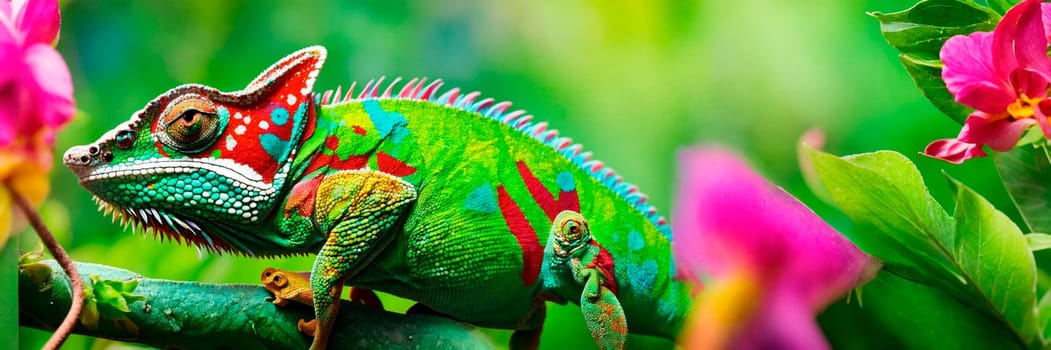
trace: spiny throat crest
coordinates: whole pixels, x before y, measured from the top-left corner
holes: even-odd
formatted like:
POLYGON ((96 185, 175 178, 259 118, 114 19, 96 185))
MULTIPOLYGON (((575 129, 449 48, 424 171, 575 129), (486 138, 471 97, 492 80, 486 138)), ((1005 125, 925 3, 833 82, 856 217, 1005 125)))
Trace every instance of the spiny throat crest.
POLYGON ((191 244, 200 251, 202 247, 209 252, 218 254, 224 252, 236 253, 237 251, 223 241, 214 239, 196 223, 189 219, 184 219, 172 214, 152 208, 146 209, 138 209, 122 208, 105 201, 95 195, 94 200, 98 205, 100 211, 112 218, 114 222, 118 221, 126 231, 130 225, 133 231, 141 232, 145 235, 152 235, 156 239, 162 241, 166 239, 177 242, 182 243, 184 238, 187 245, 191 244))

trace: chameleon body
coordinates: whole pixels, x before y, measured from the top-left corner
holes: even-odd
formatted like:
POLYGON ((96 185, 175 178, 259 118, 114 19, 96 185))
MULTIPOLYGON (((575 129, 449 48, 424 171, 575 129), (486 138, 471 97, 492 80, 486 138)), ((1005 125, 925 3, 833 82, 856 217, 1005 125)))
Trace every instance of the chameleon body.
POLYGON ((123 221, 162 237, 186 241, 206 250, 262 257, 317 254, 310 278, 318 327, 312 348, 324 348, 343 284, 386 292, 413 300, 438 313, 480 326, 517 330, 512 347, 535 347, 543 321, 545 302, 581 302, 583 293, 605 293, 600 297, 588 297, 582 305, 586 320, 601 320, 591 329, 601 347, 621 347, 625 330, 617 319, 626 319, 627 331, 673 339, 691 303, 687 285, 674 280, 669 227, 640 192, 575 144, 520 111, 507 112, 509 105, 451 89, 439 95, 440 81, 412 80, 398 88, 370 82, 361 91, 314 93, 313 84, 327 54, 323 47, 310 47, 291 54, 262 73, 243 90, 227 93, 198 84, 179 86, 158 97, 94 143, 69 149, 63 159, 104 209, 123 221), (548 238, 557 230, 556 215, 568 211, 588 220, 588 253, 569 260, 554 257, 548 238))

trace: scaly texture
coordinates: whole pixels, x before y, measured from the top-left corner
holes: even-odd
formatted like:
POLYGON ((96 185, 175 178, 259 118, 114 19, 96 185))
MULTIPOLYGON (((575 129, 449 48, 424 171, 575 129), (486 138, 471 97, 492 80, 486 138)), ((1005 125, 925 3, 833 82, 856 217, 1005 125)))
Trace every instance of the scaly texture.
MULTIPOLYGON (((417 301, 426 309, 477 325, 520 330, 515 343, 533 347, 543 322, 545 301, 578 302, 596 285, 615 298, 631 332, 674 338, 691 303, 686 286, 674 279, 668 226, 640 192, 571 141, 521 111, 505 112, 511 104, 451 90, 439 95, 440 83, 413 79, 397 90, 396 81, 380 93, 381 82, 369 83, 360 91, 313 93, 313 84, 326 56, 323 47, 308 47, 281 60, 240 91, 227 94, 202 85, 183 85, 165 93, 94 143, 69 149, 64 162, 113 217, 159 235, 209 250, 256 256, 318 254, 310 278, 318 329, 313 348, 323 348, 338 307, 337 299, 343 284, 387 292, 417 301), (558 214, 566 210, 587 219, 595 252, 578 261, 602 278, 585 279, 553 270, 545 260, 545 246, 558 214)), ((609 305, 588 297, 584 311, 609 305)), ((601 343, 623 334, 596 334, 601 343)))

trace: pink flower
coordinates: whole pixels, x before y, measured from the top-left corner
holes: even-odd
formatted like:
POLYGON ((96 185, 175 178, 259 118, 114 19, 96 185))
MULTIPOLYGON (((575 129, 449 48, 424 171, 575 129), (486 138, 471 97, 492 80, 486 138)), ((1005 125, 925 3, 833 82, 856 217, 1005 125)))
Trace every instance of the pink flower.
POLYGON ((949 91, 958 102, 976 109, 967 119, 957 138, 936 140, 927 146, 924 154, 958 164, 970 158, 986 156, 981 146, 987 145, 993 150, 1003 152, 1013 148, 1027 128, 1038 123, 1046 136, 1051 137, 1051 129, 1046 118, 1051 110, 1051 102, 1047 101, 1049 83, 1051 79, 1051 61, 1047 57, 1048 39, 1047 33, 1051 32, 1051 23, 1045 23, 1044 17, 1051 17, 1051 7, 1043 6, 1040 0, 1025 0, 1008 11, 993 32, 976 32, 966 36, 954 36, 945 43, 940 52, 940 57, 944 65, 942 76, 949 91))
POLYGON ((54 133, 71 118, 74 112, 71 77, 65 62, 51 44, 57 40, 60 24, 58 0, 0 0, 0 68, 0 118, 0 186, 0 226, 0 247, 6 242, 11 220, 11 201, 9 191, 16 191, 34 203, 41 202, 48 192, 47 172, 52 164, 54 133))
POLYGON ((718 148, 700 147, 679 153, 679 180, 673 227, 676 237, 675 253, 680 274, 699 282, 698 276, 705 278, 705 286, 680 337, 680 344, 689 349, 754 349, 759 348, 820 349, 829 347, 814 320, 815 314, 853 288, 873 278, 881 266, 876 260, 865 254, 800 202, 753 171, 731 152, 718 148))

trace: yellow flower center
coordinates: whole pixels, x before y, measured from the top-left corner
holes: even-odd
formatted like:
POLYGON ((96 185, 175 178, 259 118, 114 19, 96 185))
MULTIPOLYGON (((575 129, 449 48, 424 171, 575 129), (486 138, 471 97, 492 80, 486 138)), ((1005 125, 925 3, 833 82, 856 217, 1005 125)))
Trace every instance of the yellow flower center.
POLYGON ((1007 107, 1008 114, 1015 119, 1030 118, 1034 116, 1036 105, 1040 103, 1044 98, 1030 98, 1024 94, 1020 94, 1019 98, 1013 103, 1007 107))

